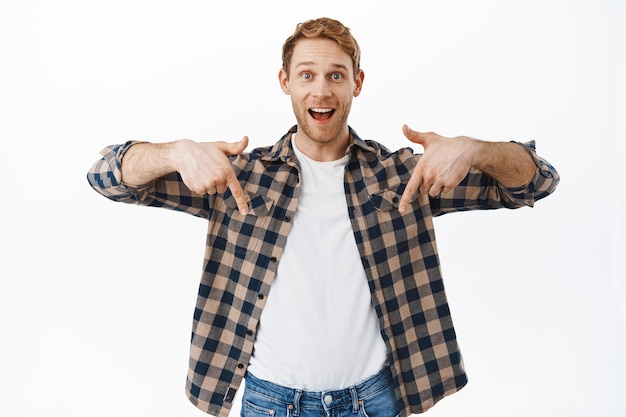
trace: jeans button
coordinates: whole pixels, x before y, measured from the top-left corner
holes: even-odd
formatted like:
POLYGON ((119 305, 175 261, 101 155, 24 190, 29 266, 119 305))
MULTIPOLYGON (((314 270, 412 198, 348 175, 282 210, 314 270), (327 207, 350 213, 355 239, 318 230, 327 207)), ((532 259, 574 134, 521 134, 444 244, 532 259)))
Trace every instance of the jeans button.
POLYGON ((332 402, 333 399, 331 395, 326 395, 323 400, 326 405, 329 406, 332 402))

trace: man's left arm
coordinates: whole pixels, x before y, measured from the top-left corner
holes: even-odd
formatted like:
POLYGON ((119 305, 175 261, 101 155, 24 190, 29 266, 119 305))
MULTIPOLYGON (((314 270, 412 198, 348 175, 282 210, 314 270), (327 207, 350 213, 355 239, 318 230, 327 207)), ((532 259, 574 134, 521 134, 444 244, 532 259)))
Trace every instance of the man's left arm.
POLYGON ((504 189, 512 190, 532 186, 535 200, 545 197, 555 189, 559 181, 558 172, 535 154, 533 141, 527 144, 511 142, 488 142, 463 136, 447 138, 434 133, 421 133, 413 131, 405 125, 402 130, 408 139, 423 146, 424 150, 415 168, 402 196, 399 209, 404 212, 417 192, 436 197, 450 192, 456 187, 473 171, 477 170, 491 177, 504 189))

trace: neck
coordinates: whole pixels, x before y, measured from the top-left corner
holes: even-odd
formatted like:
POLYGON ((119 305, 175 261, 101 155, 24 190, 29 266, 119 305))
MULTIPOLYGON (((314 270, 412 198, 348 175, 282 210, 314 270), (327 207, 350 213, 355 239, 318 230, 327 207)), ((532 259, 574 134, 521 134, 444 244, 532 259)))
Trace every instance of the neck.
POLYGON ((294 138, 294 146, 297 146, 302 153, 313 160, 320 162, 328 162, 340 159, 344 156, 348 147, 350 140, 350 135, 348 130, 339 137, 326 141, 310 139, 302 130, 298 129, 297 133, 294 138))

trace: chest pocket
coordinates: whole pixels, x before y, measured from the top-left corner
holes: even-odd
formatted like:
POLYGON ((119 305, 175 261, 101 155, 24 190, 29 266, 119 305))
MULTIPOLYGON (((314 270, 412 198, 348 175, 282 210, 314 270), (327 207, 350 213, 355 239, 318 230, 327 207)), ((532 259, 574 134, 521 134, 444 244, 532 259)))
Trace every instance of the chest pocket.
POLYGON ((215 243, 216 245, 221 246, 227 251, 231 251, 236 255, 241 256, 252 253, 256 250, 264 238, 271 216, 269 215, 274 204, 273 200, 268 199, 261 195, 248 192, 249 199, 249 214, 243 215, 239 212, 236 201, 229 191, 225 196, 224 202, 226 206, 226 210, 223 227, 221 228, 215 243))
POLYGON ((398 210, 401 194, 393 190, 386 189, 374 194, 370 195, 370 201, 378 211, 385 211, 398 210))
POLYGON ((421 241, 430 241, 430 236, 423 223, 422 213, 419 201, 419 194, 415 194, 407 211, 403 216, 399 211, 399 207, 401 196, 400 190, 389 189, 385 189, 370 195, 370 201, 376 210, 378 222, 377 226, 380 231, 378 239, 375 240, 375 245, 378 251, 383 249, 388 253, 402 253, 406 252, 413 247, 420 245, 421 241))

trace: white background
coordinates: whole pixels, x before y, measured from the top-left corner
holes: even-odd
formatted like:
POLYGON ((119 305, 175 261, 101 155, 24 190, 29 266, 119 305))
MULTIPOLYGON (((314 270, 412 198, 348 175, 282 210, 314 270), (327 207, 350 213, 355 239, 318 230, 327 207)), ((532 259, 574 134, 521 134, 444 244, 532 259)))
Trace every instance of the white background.
POLYGON ((469 386, 433 407, 428 416, 626 416, 626 265, 625 188, 626 94, 626 3, 618 1, 311 1, 68 1, 0 1, 0 176, 2 180, 0 290, 0 416, 115 416, 200 416, 184 395, 189 337, 204 248, 205 222, 187 215, 109 202, 91 190, 84 176, 103 146, 132 139, 164 141, 182 138, 235 141, 248 134, 252 147, 274 143, 294 122, 289 98, 280 91, 277 80, 282 43, 298 22, 321 16, 337 17, 350 27, 361 44, 366 75, 363 94, 354 101, 350 123, 364 138, 375 138, 394 149, 405 145, 401 124, 449 136, 463 134, 491 140, 536 139, 539 153, 555 165, 563 179, 556 193, 532 209, 458 214, 437 218, 438 242, 452 311, 470 379, 469 386))

